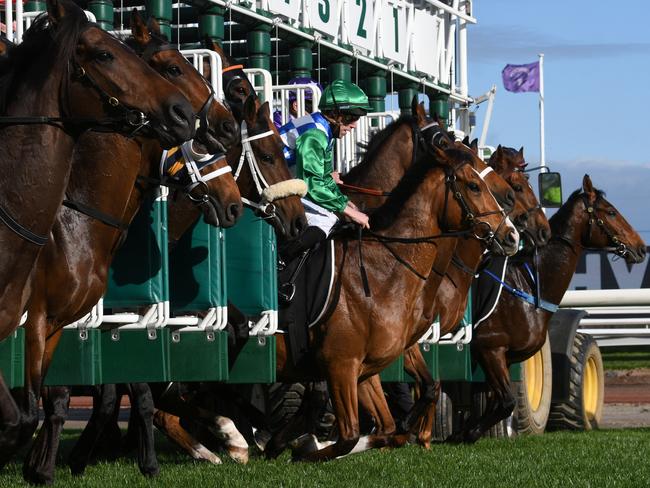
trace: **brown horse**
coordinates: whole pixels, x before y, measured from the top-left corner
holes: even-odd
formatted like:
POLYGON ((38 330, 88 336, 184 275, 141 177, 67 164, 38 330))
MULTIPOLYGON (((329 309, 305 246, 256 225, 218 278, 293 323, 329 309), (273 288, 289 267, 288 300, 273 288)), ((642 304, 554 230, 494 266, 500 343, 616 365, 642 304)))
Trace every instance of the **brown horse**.
MULTIPOLYGON (((469 290, 473 277, 483 258, 483 251, 475 242, 458 240, 447 244, 455 247, 452 263, 444 274, 435 294, 431 300, 431 307, 423 317, 429 323, 439 316, 441 336, 451 332, 456 328, 465 311, 469 290)), ((517 150, 499 147, 489 160, 490 167, 507 182, 514 192, 516 204, 510 216, 521 235, 527 236, 525 243, 526 248, 540 247, 546 244, 550 235, 549 224, 542 210, 523 170, 526 165, 523 155, 523 149, 517 150)), ((438 382, 434 382, 419 348, 416 344, 405 353, 405 370, 416 379, 416 388, 420 399, 406 419, 402 429, 416 431, 419 443, 426 447, 430 445, 432 427, 439 388, 438 382)), ((381 423, 385 424, 386 420, 382 419, 381 423)))
MULTIPOLYGON (((135 140, 112 134, 88 132, 77 141, 72 173, 66 194, 72 208, 61 208, 54 226, 52 238, 45 247, 36 266, 35 284, 28 308, 27 335, 27 376, 22 403, 24 410, 22 440, 30 439, 37 425, 37 406, 42 383, 61 335, 63 326, 81 318, 94 306, 105 292, 110 264, 121 239, 140 206, 148 185, 136 184, 136 178, 159 180, 162 150, 157 141, 139 138, 135 140)), ((203 78, 176 49, 170 48, 163 39, 149 33, 139 16, 133 18, 133 38, 131 42, 138 51, 150 53, 146 62, 180 89, 199 114, 209 98, 209 107, 201 124, 207 124, 209 128, 198 130, 196 142, 215 152, 237 141, 231 130, 237 125, 229 111, 212 97, 212 91, 203 78), (182 67, 180 73, 170 67, 182 67)), ((193 200, 203 207, 207 207, 206 217, 218 216, 213 223, 231 227, 241 212, 240 194, 223 156, 213 164, 201 168, 193 177, 200 185, 190 180, 190 170, 178 181, 193 200), (220 177, 206 178, 213 170, 221 173, 220 177)), ((46 417, 45 425, 26 461, 24 476, 32 482, 51 482, 62 419, 58 414, 46 417)), ((142 456, 141 469, 149 473, 158 472, 155 461, 142 456)), ((142 438, 151 440, 152 432, 144 432, 142 438)))
MULTIPOLYGON (((559 304, 576 269, 578 260, 585 248, 596 248, 613 252, 626 260, 629 264, 643 262, 646 254, 645 243, 613 205, 605 199, 604 193, 594 188, 589 176, 585 174, 581 190, 575 191, 550 220, 552 235, 549 244, 539 251, 538 267, 541 290, 540 298, 552 304, 559 304)), ((472 356, 481 366, 485 372, 488 384, 493 391, 484 414, 479 418, 470 419, 463 433, 463 440, 473 442, 491 427, 512 413, 515 403, 515 398, 508 370, 509 365, 529 359, 542 347, 546 339, 551 312, 528 303, 509 293, 503 293, 492 315, 480 323, 474 332, 471 344, 472 356)), ((534 288, 523 265, 508 266, 505 282, 534 296, 534 288)))
MULTIPOLYGON (((304 210, 299 199, 301 184, 293 181, 285 161, 280 140, 271 119, 267 103, 260 105, 254 96, 248 96, 243 103, 240 99, 229 100, 229 105, 240 105, 241 122, 247 129, 247 134, 236 148, 228 152, 227 161, 238 175, 237 182, 241 194, 274 228, 278 237, 292 237, 306 225, 304 210), (256 182, 266 182, 260 190, 256 182), (255 159, 254 164, 249 163, 248 158, 255 159), (247 136, 252 139, 247 143, 247 136)), ((214 462, 218 458, 194 441, 178 424, 178 416, 183 416, 202 423, 224 441, 230 456, 240 462, 247 462, 246 442, 239 436, 230 420, 188 403, 179 395, 174 394, 177 389, 152 387, 157 411, 155 424, 195 457, 201 457, 214 462)), ((97 396, 97 408, 70 457, 71 469, 76 473, 83 472, 98 441, 119 402, 113 385, 105 385, 97 396)), ((168 217, 169 238, 171 247, 198 218, 198 212, 187 198, 180 198, 171 202, 168 217)), ((130 395, 134 404, 146 404, 152 392, 146 384, 130 384, 130 395)), ((152 442, 147 442, 140 454, 140 459, 156 459, 152 442)), ((138 424, 151 425, 151 418, 144 416, 140 411, 132 410, 132 416, 138 418, 138 424)), ((62 391, 58 399, 54 398, 49 400, 60 405, 65 403, 66 392, 62 391)), ((229 306, 229 318, 238 312, 229 306)), ((244 321, 233 318, 230 322, 238 324, 244 321)), ((246 87, 250 86, 246 79, 246 87)))
MULTIPOLYGON (((6 338, 18 325, 30 292, 29 286, 33 268, 43 246, 47 241, 67 185, 74 145, 81 134, 93 127, 115 132, 131 133, 145 129, 168 145, 184 141, 194 134, 194 115, 188 102, 169 82, 163 79, 120 42, 88 21, 82 10, 68 0, 49 0, 46 14, 35 21, 25 34, 23 43, 11 49, 0 61, 0 106, 2 133, 0 140, 0 156, 3 168, 0 184, 2 188, 0 242, 4 251, 0 269, 0 282, 3 292, 0 302, 0 340, 6 338)), ((20 414, 0 374, 0 444, 3 457, 11 452, 19 431, 20 414)))
POLYGON ((397 170, 404 175, 384 204, 371 214, 372 233, 361 241, 337 239, 336 282, 340 293, 334 309, 329 316, 311 329, 311 361, 297 370, 287 357, 287 346, 283 336, 278 336, 278 376, 284 380, 326 377, 336 414, 339 437, 334 445, 302 455, 306 460, 324 460, 373 447, 406 441, 389 436, 373 436, 359 440, 357 384, 380 372, 423 334, 427 326, 422 328, 420 296, 440 250, 438 236, 459 234, 444 234, 451 229, 459 229, 462 235, 473 235, 497 253, 514 254, 518 243, 517 234, 472 163, 478 158, 469 151, 434 137, 432 127, 418 128, 415 119, 403 118, 375 136, 379 141, 367 153, 362 163, 347 175, 346 184, 377 188, 397 170), (360 251, 364 260, 372 296, 368 298, 360 284, 360 251), (497 236, 497 241, 485 242, 486 235, 497 236), (432 233, 436 238, 427 240, 432 233), (412 151, 405 150, 410 144, 412 151))

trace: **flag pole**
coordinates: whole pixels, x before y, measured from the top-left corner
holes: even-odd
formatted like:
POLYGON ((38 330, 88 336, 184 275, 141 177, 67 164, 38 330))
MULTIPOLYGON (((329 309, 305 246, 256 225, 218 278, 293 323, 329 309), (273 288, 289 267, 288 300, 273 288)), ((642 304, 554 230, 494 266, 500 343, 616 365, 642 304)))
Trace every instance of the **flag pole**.
POLYGON ((540 166, 542 167, 546 166, 545 155, 545 141, 544 118, 544 85, 543 66, 544 54, 540 52, 539 57, 539 100, 540 122, 540 166))

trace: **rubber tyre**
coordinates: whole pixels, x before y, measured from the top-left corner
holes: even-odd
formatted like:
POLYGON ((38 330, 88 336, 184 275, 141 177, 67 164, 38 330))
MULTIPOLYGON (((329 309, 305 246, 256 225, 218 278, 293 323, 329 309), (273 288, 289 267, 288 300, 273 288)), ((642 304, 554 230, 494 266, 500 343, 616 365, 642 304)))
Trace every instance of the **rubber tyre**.
POLYGON ((452 433, 453 425, 453 406, 452 401, 449 395, 443 391, 441 391, 437 402, 432 432, 432 440, 441 442, 446 440, 452 433))
POLYGON ((604 372, 601 354, 595 339, 588 334, 576 333, 572 347, 571 368, 569 386, 569 401, 552 404, 550 417, 548 426, 549 430, 591 430, 597 428, 602 420, 604 397, 604 372))
POLYGON ((552 359, 550 343, 547 334, 547 338, 541 349, 533 356, 522 364, 522 381, 515 383, 516 397, 516 406, 514 412, 516 430, 518 434, 541 434, 545 431, 550 414, 552 390, 552 359))
MULTIPOLYGON (((514 413, 508 417, 499 421, 483 434, 483 437, 494 438, 511 438, 515 437, 517 433, 513 427, 513 421, 514 413)), ((488 397, 486 392, 478 392, 472 395, 472 414, 476 416, 480 416, 484 413, 487 406, 487 401, 488 397)))
POLYGON ((298 411, 302 403, 305 391, 305 386, 300 383, 293 383, 289 384, 281 383, 275 383, 269 386, 268 395, 268 413, 267 417, 268 427, 271 432, 275 433, 289 421, 298 411))

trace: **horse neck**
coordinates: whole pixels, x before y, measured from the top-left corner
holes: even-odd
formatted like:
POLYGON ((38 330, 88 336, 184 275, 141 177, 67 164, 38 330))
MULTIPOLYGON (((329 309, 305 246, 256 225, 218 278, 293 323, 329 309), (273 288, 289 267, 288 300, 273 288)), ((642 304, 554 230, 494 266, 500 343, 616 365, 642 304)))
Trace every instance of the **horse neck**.
POLYGON ((381 149, 376 158, 362 171, 354 171, 346 177, 346 182, 354 185, 383 190, 388 191, 396 186, 412 163, 413 141, 411 135, 411 129, 409 125, 404 124, 387 140, 382 144, 381 149), (408 130, 408 136, 403 135, 408 130), (391 142, 396 140, 396 144, 391 142))
POLYGON ((576 270, 578 261, 583 251, 581 244, 581 239, 587 224, 586 212, 583 217, 578 214, 579 210, 575 208, 570 214, 555 214, 549 221, 552 231, 552 237, 548 244, 540 249, 538 266, 540 279, 542 298, 553 303, 559 303, 567 289, 576 270))
MULTIPOLYGON (((148 164, 142 154, 140 145, 136 142, 119 135, 89 132, 82 136, 76 147, 73 169, 66 193, 68 199, 95 208, 125 225, 129 224, 140 205, 142 198, 140 192, 134 191, 136 179, 144 164, 148 164)), ((94 242, 101 242, 105 250, 112 250, 114 243, 121 234, 119 230, 108 226, 94 219, 80 219, 81 225, 88 226, 88 232, 94 235, 99 233, 104 237, 94 242)))

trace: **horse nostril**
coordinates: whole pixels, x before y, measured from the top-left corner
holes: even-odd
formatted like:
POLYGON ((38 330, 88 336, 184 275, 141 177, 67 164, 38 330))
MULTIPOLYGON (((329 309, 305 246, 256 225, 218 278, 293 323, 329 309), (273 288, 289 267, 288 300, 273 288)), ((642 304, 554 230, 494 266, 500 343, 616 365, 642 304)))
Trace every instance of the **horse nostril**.
POLYGON ((306 228, 307 226, 307 222, 305 217, 303 216, 299 216, 294 219, 292 225, 292 231, 293 237, 297 237, 301 235, 306 228))
POLYGON ((637 251, 642 261, 646 259, 645 258, 647 254, 647 250, 645 246, 639 246, 638 251, 637 251))
POLYGON ((538 232, 538 236, 540 243, 541 244, 545 244, 549 241, 550 237, 549 232, 546 228, 540 228, 538 232))
POLYGON ((242 208, 240 204, 236 203, 233 203, 227 206, 227 217, 229 221, 233 222, 237 221, 241 214, 241 212, 242 208))
POLYGON ((236 130, 235 124, 231 121, 227 120, 222 122, 222 132, 227 135, 231 135, 235 134, 236 130))

